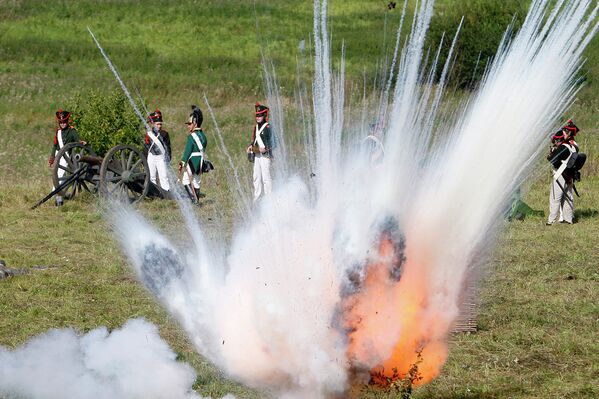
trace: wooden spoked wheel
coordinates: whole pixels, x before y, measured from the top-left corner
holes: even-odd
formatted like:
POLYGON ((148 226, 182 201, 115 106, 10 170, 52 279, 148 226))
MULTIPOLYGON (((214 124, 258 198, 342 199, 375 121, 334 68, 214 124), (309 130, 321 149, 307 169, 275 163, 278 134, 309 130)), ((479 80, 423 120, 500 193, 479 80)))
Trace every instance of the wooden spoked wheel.
MULTIPOLYGON (((96 156, 91 147, 78 143, 69 143, 62 148, 56 155, 53 167, 53 181, 54 187, 58 187, 63 182, 78 171, 83 167, 87 168, 92 166, 82 161, 85 157, 96 156)), ((66 199, 71 199, 79 192, 84 190, 95 193, 96 189, 95 183, 92 179, 90 173, 86 173, 77 178, 74 182, 70 184, 61 191, 61 195, 66 199)))
POLYGON ((100 170, 100 192, 103 197, 108 198, 125 201, 132 203, 139 201, 147 195, 150 182, 149 168, 145 156, 137 149, 128 145, 119 145, 109 150, 102 163, 100 170))

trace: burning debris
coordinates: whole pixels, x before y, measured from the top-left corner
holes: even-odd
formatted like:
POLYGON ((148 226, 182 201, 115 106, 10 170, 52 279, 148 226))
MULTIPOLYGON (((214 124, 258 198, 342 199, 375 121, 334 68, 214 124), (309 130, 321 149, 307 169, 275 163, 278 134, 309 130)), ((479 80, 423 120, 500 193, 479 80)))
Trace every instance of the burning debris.
POLYGON ((400 281, 406 258, 405 252, 406 248, 406 241, 405 236, 401 230, 399 224, 395 218, 390 216, 385 218, 372 229, 375 233, 373 234, 374 238, 371 245, 372 250, 369 251, 366 259, 361 262, 357 262, 345 271, 346 279, 342 288, 342 296, 347 297, 359 291, 368 272, 372 268, 381 268, 387 270, 388 274, 389 283, 400 281))

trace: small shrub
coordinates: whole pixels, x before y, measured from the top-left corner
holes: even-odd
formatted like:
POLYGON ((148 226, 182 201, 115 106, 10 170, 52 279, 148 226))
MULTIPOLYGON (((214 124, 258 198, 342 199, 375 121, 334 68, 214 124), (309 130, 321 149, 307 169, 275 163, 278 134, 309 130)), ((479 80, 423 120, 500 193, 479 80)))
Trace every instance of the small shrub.
POLYGON ((393 368, 391 376, 386 375, 383 368, 371 372, 371 379, 369 383, 369 387, 374 386, 383 391, 384 396, 389 397, 405 399, 411 398, 414 385, 423 379, 418 367, 422 362, 422 348, 419 348, 416 352, 417 356, 416 360, 405 374, 400 374, 397 368, 393 368))
POLYGON ((125 95, 119 89, 107 94, 93 90, 87 93, 79 93, 67 110, 71 111, 73 124, 78 131, 82 140, 86 141, 98 155, 102 156, 112 147, 122 144, 127 144, 140 147, 143 137, 140 120, 134 112, 125 95))

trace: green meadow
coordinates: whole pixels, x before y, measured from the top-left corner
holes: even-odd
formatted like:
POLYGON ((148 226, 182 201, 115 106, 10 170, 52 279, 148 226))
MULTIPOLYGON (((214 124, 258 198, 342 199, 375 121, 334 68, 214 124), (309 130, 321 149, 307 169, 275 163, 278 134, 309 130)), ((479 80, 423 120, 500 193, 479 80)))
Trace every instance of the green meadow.
MULTIPOLYGON (((110 56, 130 90, 140 92, 150 109, 161 108, 171 138, 175 164, 184 147, 186 120, 191 103, 204 107, 204 95, 209 100, 224 141, 250 193, 250 167, 243 153, 251 134, 254 102, 266 100, 262 76, 261 53, 273 61, 285 103, 293 101, 297 63, 303 53, 310 64, 313 3, 306 0, 228 0, 108 0, 64 1, 2 0, 0 8, 0 256, 10 268, 27 269, 29 273, 0 280, 0 345, 12 348, 49 329, 72 327, 84 333, 99 326, 119 329, 129 318, 142 317, 158 325, 162 336, 183 360, 193 366, 198 376, 194 387, 201 395, 219 397, 231 392, 239 398, 257 398, 265 396, 230 380, 197 354, 177 323, 137 281, 103 219, 96 197, 85 193, 57 209, 51 201, 33 211, 28 208, 53 188, 47 160, 55 127, 54 112, 93 92, 109 94, 120 88, 86 30, 89 26, 110 56)), ((585 84, 568 114, 582 128, 577 140, 589 157, 578 186, 581 197, 576 199, 577 224, 545 226, 545 216, 535 215, 505 224, 496 246, 483 266, 478 298, 478 333, 451 336, 449 358, 437 380, 412 392, 413 398, 599 398, 599 121, 599 41, 596 37, 588 48, 580 75, 585 84)), ((338 64, 342 41, 346 48, 347 88, 373 88, 385 56, 390 56, 403 2, 389 12, 384 1, 348 0, 331 2, 329 25, 333 39, 334 66, 338 64)), ((439 0, 431 28, 431 40, 436 40, 445 29, 452 36, 461 15, 465 15, 462 71, 452 78, 452 89, 468 90, 467 66, 472 53, 487 53, 497 46, 500 34, 516 12, 518 26, 528 1, 439 0), (484 4, 501 4, 503 12, 489 12, 484 4)), ((211 234, 232 222, 232 198, 227 183, 228 166, 224 162, 202 180, 205 197, 195 213, 211 234)), ((174 201, 146 200, 136 207, 162 230, 177 237, 180 220, 174 201)), ((548 166, 541 161, 524 187, 524 201, 532 208, 547 214, 550 176, 548 166)), ((395 391, 355 385, 350 394, 357 398, 401 398, 395 391)), ((208 151, 216 152, 215 123, 205 111, 204 124, 209 140, 208 151)))

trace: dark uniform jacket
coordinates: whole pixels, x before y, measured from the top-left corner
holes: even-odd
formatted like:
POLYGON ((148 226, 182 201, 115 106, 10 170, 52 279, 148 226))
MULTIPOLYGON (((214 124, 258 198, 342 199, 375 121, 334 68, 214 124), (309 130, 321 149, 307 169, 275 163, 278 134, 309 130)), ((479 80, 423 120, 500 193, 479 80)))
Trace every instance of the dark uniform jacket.
POLYGON ((272 157, 272 150, 274 147, 274 139, 270 125, 265 121, 262 125, 255 124, 252 136, 252 144, 254 153, 259 154, 260 152, 258 146, 257 133, 260 131, 260 136, 265 147, 266 151, 263 155, 270 157, 272 157), (264 123, 267 125, 263 128, 261 132, 260 130, 264 124, 264 123))
POLYGON ((62 148, 59 138, 60 136, 62 139, 62 146, 66 145, 70 143, 76 142, 76 143, 80 142, 79 136, 77 131, 74 127, 70 126, 63 130, 59 129, 56 132, 54 137, 53 144, 50 156, 53 159, 56 153, 62 148))
POLYGON ((207 145, 207 139, 204 133, 201 129, 196 129, 188 135, 185 148, 183 154, 181 158, 181 162, 188 164, 192 170, 193 173, 198 174, 201 172, 201 167, 204 157, 204 153, 206 149, 207 145), (200 149, 192 135, 196 135, 199 141, 202 146, 200 149))
POLYGON ((579 149, 577 145, 574 141, 565 143, 563 142, 558 144, 551 149, 547 158, 555 170, 559 169, 563 161, 568 161, 568 165, 562 174, 566 182, 571 182, 574 177, 576 170, 575 164, 579 149))
POLYGON ((167 131, 161 129, 157 135, 155 129, 150 133, 146 133, 144 144, 144 148, 147 153, 151 153, 154 155, 160 155, 161 153, 159 147, 154 143, 153 139, 149 137, 149 134, 153 134, 159 141, 165 149, 165 158, 168 163, 171 158, 171 146, 169 134, 167 131))

